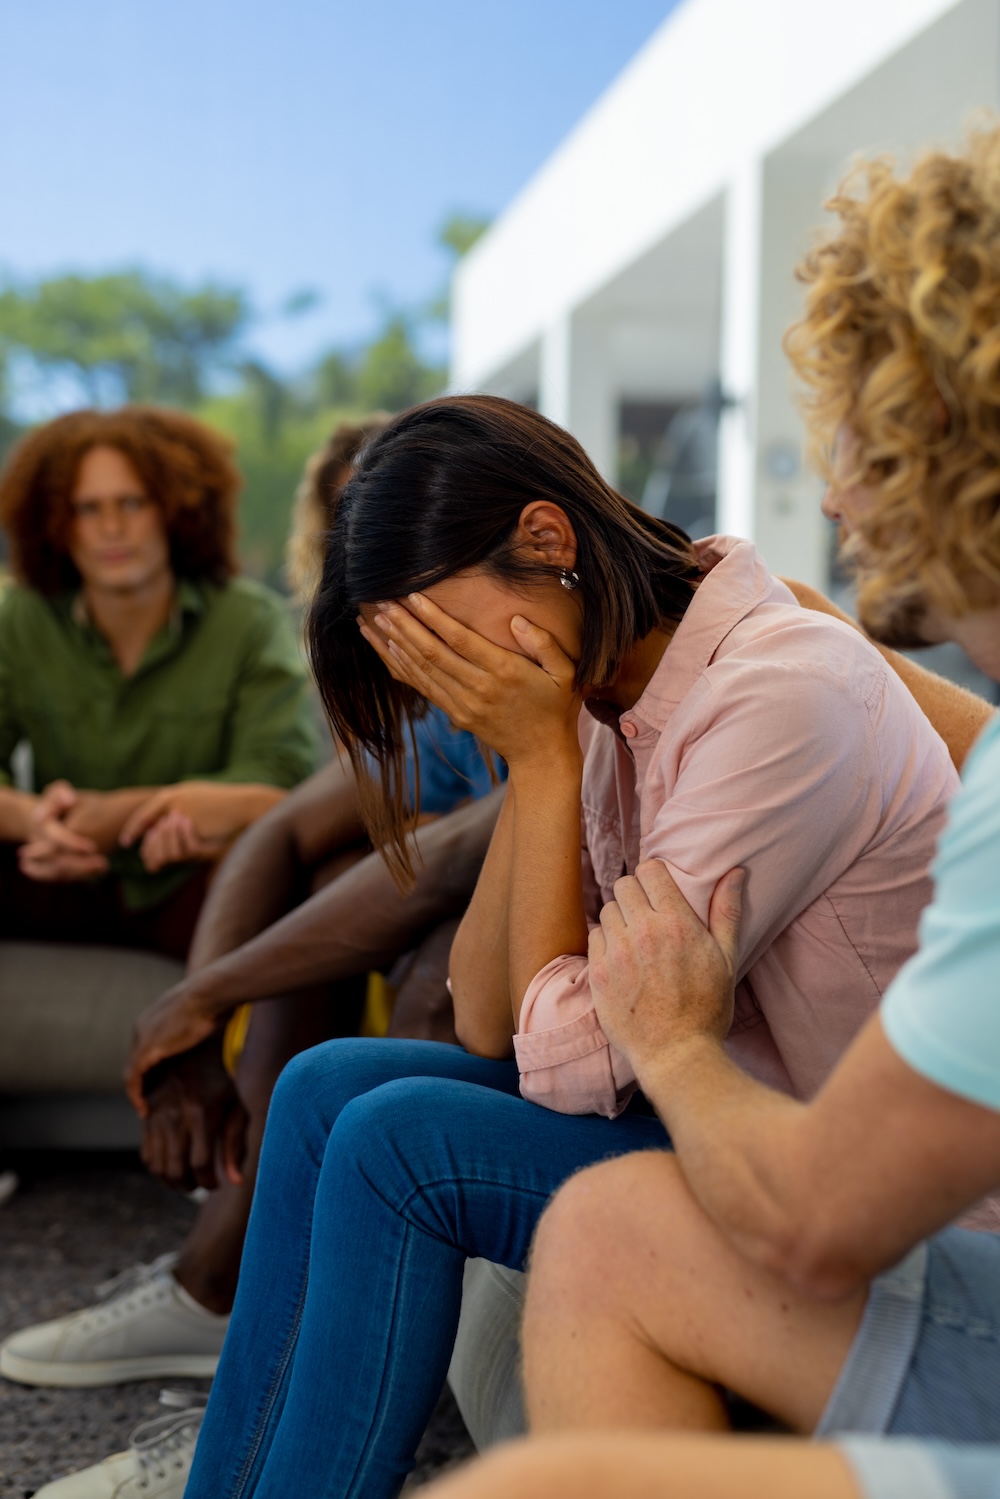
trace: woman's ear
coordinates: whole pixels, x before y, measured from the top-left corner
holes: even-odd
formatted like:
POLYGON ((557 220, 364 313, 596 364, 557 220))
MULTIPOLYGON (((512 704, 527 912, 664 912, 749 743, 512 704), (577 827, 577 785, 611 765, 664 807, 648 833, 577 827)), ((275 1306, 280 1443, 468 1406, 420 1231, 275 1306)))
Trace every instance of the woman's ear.
POLYGON ((555 503, 547 501, 535 501, 525 507, 518 521, 517 536, 518 549, 523 551, 530 559, 557 568, 574 569, 577 555, 577 541, 572 525, 565 511, 555 503))

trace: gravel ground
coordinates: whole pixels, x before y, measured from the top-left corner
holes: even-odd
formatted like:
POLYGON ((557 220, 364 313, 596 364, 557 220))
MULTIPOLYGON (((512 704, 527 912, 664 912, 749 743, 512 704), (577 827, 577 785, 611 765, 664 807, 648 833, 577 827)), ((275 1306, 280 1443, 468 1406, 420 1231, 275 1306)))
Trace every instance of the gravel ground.
MULTIPOLYGON (((180 1244, 194 1215, 194 1206, 153 1181, 131 1155, 44 1155, 37 1153, 14 1162, 22 1181, 21 1191, 0 1209, 0 1339, 25 1324, 70 1312, 92 1300, 94 1286, 137 1261, 148 1261, 180 1244)), ((160 1380, 87 1390, 41 1390, 0 1381, 0 1499, 28 1499, 41 1485, 62 1474, 90 1464, 127 1445, 129 1433, 138 1422, 156 1413, 160 1380)), ((445 1392, 424 1438, 407 1492, 469 1455, 472 1446, 450 1394, 445 1392)), ((170 1389, 204 1390, 207 1381, 169 1380, 170 1389)))

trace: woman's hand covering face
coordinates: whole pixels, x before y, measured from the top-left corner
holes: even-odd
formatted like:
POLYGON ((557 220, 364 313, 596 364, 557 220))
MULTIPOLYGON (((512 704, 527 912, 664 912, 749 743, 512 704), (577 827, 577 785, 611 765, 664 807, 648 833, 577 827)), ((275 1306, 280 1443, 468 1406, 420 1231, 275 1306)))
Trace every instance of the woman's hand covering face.
POLYGON ((574 685, 576 667, 550 634, 517 614, 511 621, 512 649, 501 648, 453 618, 422 594, 411 594, 404 603, 380 604, 372 625, 358 618, 360 630, 395 679, 408 685, 444 711, 456 727, 469 730, 504 759, 512 769, 524 761, 548 756, 563 743, 576 744, 581 698, 574 685))

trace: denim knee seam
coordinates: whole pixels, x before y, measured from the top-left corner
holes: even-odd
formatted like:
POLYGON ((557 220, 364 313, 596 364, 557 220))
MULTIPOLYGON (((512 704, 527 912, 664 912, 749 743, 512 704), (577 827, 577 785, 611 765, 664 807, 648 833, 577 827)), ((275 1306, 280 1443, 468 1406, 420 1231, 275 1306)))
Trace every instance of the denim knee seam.
POLYGON ((271 1417, 277 1397, 288 1371, 301 1326, 308 1286, 304 1285, 301 1292, 286 1342, 260 1411, 251 1440, 234 1488, 231 1492, 231 1499, 242 1499, 263 1441, 266 1427, 271 1417))
MULTIPOLYGON (((371 1189, 387 1207, 394 1208, 414 1229, 464 1253, 469 1257, 476 1257, 476 1252, 465 1249, 460 1245, 436 1233, 409 1216, 411 1204, 416 1200, 425 1197, 440 1187, 450 1187, 469 1186, 470 1178, 460 1176, 440 1178, 417 1185, 407 1198, 396 1206, 382 1195, 366 1175, 365 1180, 371 1189)), ((508 1191, 509 1183, 484 1177, 475 1177, 475 1185, 503 1192, 508 1191)), ((546 1204, 553 1194, 522 1187, 519 1194, 523 1197, 532 1198, 546 1204)))

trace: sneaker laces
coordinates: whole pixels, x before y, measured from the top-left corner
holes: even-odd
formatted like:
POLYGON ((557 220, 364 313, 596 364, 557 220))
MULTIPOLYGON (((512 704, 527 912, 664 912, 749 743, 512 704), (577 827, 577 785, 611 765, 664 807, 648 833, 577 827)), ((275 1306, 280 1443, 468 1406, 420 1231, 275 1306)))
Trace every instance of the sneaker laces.
POLYGON ((170 1252, 160 1256, 149 1264, 141 1263, 129 1267, 97 1286, 95 1292, 99 1301, 106 1301, 149 1285, 173 1269, 180 1257, 176 1252, 170 1252))
POLYGON ((169 1408, 165 1413, 149 1418, 135 1427, 129 1439, 129 1448, 135 1457, 139 1474, 163 1478, 167 1476, 166 1464, 188 1448, 193 1452, 208 1399, 207 1394, 166 1390, 160 1392, 159 1403, 169 1408))

